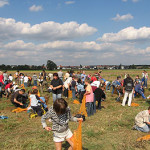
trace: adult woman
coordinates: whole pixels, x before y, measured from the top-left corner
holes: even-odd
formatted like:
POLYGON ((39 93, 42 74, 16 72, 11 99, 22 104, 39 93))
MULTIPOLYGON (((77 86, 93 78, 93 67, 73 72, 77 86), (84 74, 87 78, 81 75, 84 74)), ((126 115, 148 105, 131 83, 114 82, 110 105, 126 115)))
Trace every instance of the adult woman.
POLYGON ((63 84, 62 80, 59 78, 57 73, 54 73, 53 76, 53 80, 51 82, 50 86, 52 90, 53 96, 53 101, 54 103, 56 99, 61 98, 63 84))

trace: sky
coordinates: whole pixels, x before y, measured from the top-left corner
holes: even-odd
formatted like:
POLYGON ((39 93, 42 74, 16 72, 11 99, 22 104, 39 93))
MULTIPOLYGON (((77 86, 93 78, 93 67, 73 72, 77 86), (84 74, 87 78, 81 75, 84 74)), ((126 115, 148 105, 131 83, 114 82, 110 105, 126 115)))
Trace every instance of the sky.
POLYGON ((0 0, 0 64, 19 65, 19 64, 38 65, 46 64, 47 60, 52 60, 58 65, 119 65, 120 63, 124 65, 135 64, 150 64, 149 58, 150 56, 150 8, 149 10, 150 0, 0 0))

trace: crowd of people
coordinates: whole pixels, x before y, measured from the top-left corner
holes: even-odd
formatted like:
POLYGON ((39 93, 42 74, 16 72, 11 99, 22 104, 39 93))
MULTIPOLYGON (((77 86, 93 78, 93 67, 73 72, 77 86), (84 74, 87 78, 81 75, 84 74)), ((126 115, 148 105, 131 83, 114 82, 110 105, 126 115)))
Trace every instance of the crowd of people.
MULTIPOLYGON (((145 88, 147 88, 148 74, 145 70, 142 73, 141 80, 138 74, 135 79, 132 79, 130 75, 126 74, 123 76, 117 76, 116 80, 112 81, 108 81, 102 77, 102 71, 100 70, 97 72, 92 74, 88 74, 84 71, 75 73, 74 71, 69 71, 64 74, 61 69, 59 72, 51 74, 50 72, 48 75, 44 69, 39 75, 33 74, 33 76, 28 76, 27 74, 21 73, 18 70, 12 77, 12 73, 8 75, 7 71, 0 71, 0 98, 4 97, 9 98, 12 104, 16 107, 27 108, 28 110, 32 110, 37 113, 38 116, 42 116, 42 126, 48 131, 52 129, 46 125, 45 119, 49 118, 53 120, 53 125, 54 135, 54 140, 56 147, 61 148, 61 143, 65 137, 70 144, 72 149, 73 143, 69 140, 72 134, 68 127, 68 120, 78 121, 82 121, 82 118, 76 118, 71 116, 70 111, 68 104, 64 99, 69 97, 69 92, 73 93, 72 94, 72 101, 77 100, 81 103, 84 96, 86 97, 86 109, 88 117, 96 113, 96 109, 101 110, 101 102, 105 100, 107 96, 107 93, 111 90, 112 98, 114 94, 118 95, 116 99, 117 102, 121 102, 121 97, 123 96, 122 104, 120 105, 125 106, 127 101, 129 102, 127 104, 130 108, 132 101, 132 99, 140 96, 144 99, 147 99, 144 93, 145 88), (52 93, 53 105, 49 110, 47 104, 49 97, 50 97, 48 93, 52 93), (41 93, 45 92, 44 89, 48 92, 46 96, 43 97, 39 95, 39 91, 41 93), (32 86, 32 90, 28 90, 27 94, 26 88, 32 86), (44 116, 43 114, 45 110, 47 112, 44 116), (58 138, 61 134, 62 138, 58 138), (97 106, 95 105, 97 100, 97 106), (63 127, 61 130, 61 125, 63 127), (57 127, 57 129, 54 128, 57 127)), ((145 132, 150 132, 150 108, 147 110, 143 111, 138 114, 135 119, 135 124, 134 129, 145 132)))

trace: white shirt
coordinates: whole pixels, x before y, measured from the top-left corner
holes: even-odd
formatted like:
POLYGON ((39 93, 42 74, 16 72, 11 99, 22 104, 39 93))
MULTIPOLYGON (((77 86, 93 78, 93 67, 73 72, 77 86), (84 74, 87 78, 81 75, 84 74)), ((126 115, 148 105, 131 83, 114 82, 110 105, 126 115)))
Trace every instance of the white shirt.
POLYGON ((64 82, 64 86, 67 90, 69 88, 68 85, 69 83, 70 85, 72 81, 72 77, 70 77, 64 82))
POLYGON ((100 85, 100 81, 95 81, 91 83, 91 86, 96 86, 98 88, 100 85))
POLYGON ((26 75, 24 78, 24 83, 27 83, 28 81, 28 77, 26 75))
POLYGON ((31 106, 38 106, 38 98, 37 100, 36 95, 31 94, 30 96, 31 102, 31 106))
POLYGON ((11 76, 9 76, 9 80, 12 81, 13 79, 13 77, 11 76))

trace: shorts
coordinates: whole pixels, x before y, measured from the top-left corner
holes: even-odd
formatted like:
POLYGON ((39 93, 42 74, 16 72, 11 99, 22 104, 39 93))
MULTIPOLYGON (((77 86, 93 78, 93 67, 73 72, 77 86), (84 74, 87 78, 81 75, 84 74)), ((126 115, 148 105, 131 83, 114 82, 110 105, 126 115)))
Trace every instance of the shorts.
POLYGON ((66 140, 64 139, 70 139, 73 135, 70 129, 67 130, 61 133, 55 132, 54 131, 53 140, 55 142, 62 142, 66 140))

